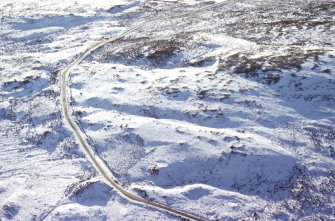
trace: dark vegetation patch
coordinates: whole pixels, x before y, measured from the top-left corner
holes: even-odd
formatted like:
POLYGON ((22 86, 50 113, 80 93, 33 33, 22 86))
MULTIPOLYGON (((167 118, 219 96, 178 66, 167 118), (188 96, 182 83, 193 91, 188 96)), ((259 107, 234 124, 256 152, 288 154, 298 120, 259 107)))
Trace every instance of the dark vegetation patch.
POLYGON ((148 171, 151 176, 158 175, 159 173, 159 167, 158 169, 157 165, 155 165, 150 167, 149 166, 148 171))
MULTIPOLYGON (((284 1, 277 4, 272 1, 263 1, 259 2, 251 1, 245 1, 255 6, 251 8, 234 6, 224 7, 219 7, 215 9, 212 17, 220 20, 218 27, 213 31, 216 33, 222 33, 230 35, 230 36, 247 40, 260 44, 269 44, 278 43, 277 39, 282 40, 290 39, 288 44, 303 45, 309 44, 328 45, 334 45, 334 39, 327 36, 333 36, 332 27, 334 27, 334 17, 335 13, 333 1, 315 1, 307 3, 303 1, 294 2, 284 1), (320 38, 316 39, 310 37, 310 32, 318 32, 324 30, 320 34, 320 38)), ((231 4, 229 0, 226 4, 231 4)))
POLYGON ((335 158, 335 128, 334 128, 330 126, 319 124, 316 124, 312 125, 306 125, 303 129, 304 134, 305 134, 309 137, 313 144, 314 148, 323 152, 327 152, 330 157, 335 158))
POLYGON ((335 169, 330 170, 324 174, 319 176, 312 176, 302 169, 298 168, 299 169, 298 173, 300 174, 295 181, 291 191, 293 202, 287 203, 287 207, 291 212, 298 213, 302 216, 308 216, 321 213, 323 214, 334 215, 334 208, 331 207, 332 197, 335 193, 335 169))
POLYGON ((247 77, 256 77, 264 81, 269 84, 277 83, 282 76, 284 70, 293 70, 298 71, 302 69, 301 65, 305 63, 307 59, 314 62, 318 62, 320 56, 325 54, 325 52, 319 51, 305 51, 298 49, 293 48, 288 50, 286 54, 272 55, 264 56, 256 58, 251 58, 251 54, 245 54, 239 53, 228 58, 223 61, 220 65, 220 70, 226 70, 230 71, 235 74, 243 74, 247 77))
POLYGON ((109 44, 93 53, 88 59, 97 60, 101 62, 108 63, 110 62, 115 63, 120 63, 128 65, 140 66, 149 67, 165 67, 168 65, 174 66, 183 63, 178 56, 178 54, 185 50, 185 47, 187 39, 183 38, 179 36, 173 36, 175 37, 164 39, 153 39, 149 37, 132 38, 128 38, 109 44))

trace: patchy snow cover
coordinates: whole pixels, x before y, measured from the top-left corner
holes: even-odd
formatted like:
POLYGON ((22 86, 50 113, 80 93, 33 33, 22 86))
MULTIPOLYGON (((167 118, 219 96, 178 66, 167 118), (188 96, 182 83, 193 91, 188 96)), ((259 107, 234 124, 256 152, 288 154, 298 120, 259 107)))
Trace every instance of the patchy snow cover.
POLYGON ((207 220, 292 220, 301 219, 330 220, 335 218, 335 127, 335 48, 334 3, 330 1, 234 1, 125 1, 64 1, 16 1, 2 0, 0 4, 0 199, 0 220, 179 220, 171 215, 126 200, 105 184, 89 163, 62 119, 59 95, 58 72, 91 44, 112 36, 152 18, 182 14, 218 2, 223 4, 187 17, 178 17, 145 23, 142 27, 121 39, 104 46, 95 51, 72 72, 70 81, 71 103, 76 121, 90 138, 89 142, 127 189, 144 198, 199 215, 207 220))

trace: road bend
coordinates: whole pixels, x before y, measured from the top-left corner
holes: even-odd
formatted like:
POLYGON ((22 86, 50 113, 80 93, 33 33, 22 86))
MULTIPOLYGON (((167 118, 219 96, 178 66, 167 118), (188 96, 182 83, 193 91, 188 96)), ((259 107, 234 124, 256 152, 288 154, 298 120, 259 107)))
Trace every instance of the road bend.
POLYGON ((114 176, 112 172, 102 159, 98 156, 93 147, 90 146, 87 141, 87 137, 75 121, 72 115, 73 113, 70 106, 70 97, 68 92, 67 81, 71 71, 84 59, 91 53, 102 46, 108 43, 111 43, 124 37, 129 33, 155 21, 163 20, 181 17, 189 17, 197 13, 223 4, 223 2, 213 4, 187 13, 165 17, 159 17, 148 20, 139 24, 112 38, 95 43, 79 54, 77 58, 64 69, 60 73, 61 100, 63 108, 63 116, 65 121, 75 136, 79 144, 84 151, 85 155, 94 167, 103 177, 106 183, 117 191, 121 195, 131 201, 139 203, 159 210, 167 212, 175 216, 189 220, 200 221, 206 220, 205 219, 190 213, 175 209, 165 205, 147 200, 137 196, 122 187, 114 176))

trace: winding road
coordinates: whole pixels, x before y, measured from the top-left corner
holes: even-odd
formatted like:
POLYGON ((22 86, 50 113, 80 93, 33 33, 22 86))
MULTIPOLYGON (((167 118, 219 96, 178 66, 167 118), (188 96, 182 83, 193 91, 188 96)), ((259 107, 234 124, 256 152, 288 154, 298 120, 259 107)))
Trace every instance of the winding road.
POLYGON ((79 127, 72 116, 72 111, 70 105, 70 100, 69 89, 67 85, 68 76, 75 67, 92 52, 106 44, 111 43, 122 38, 131 32, 144 26, 145 25, 155 21, 163 20, 181 17, 188 17, 207 9, 213 8, 224 3, 221 2, 186 13, 167 17, 159 17, 148 20, 127 30, 124 32, 112 38, 98 42, 88 47, 85 51, 81 52, 79 56, 63 70, 60 73, 61 101, 63 108, 63 115, 65 121, 75 136, 79 144, 82 148, 87 158, 98 172, 104 177, 106 183, 117 191, 121 195, 127 199, 159 210, 164 211, 176 216, 189 220, 201 221, 205 219, 192 214, 188 212, 184 212, 167 206, 138 197, 121 186, 109 168, 88 143, 87 141, 87 137, 79 127))

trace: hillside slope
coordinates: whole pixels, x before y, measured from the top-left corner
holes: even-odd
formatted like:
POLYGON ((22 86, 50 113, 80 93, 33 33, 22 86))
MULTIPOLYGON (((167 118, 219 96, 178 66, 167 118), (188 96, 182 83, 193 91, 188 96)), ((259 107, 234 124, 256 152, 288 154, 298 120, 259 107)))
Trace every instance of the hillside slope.
POLYGON ((216 7, 184 17, 180 15, 212 4, 216 1, 156 1, 152 0, 134 1, 58 1, 50 0, 39 3, 33 0, 14 2, 5 0, 0 3, 0 153, 0 220, 179 220, 174 216, 127 201, 104 183, 102 177, 94 170, 65 124, 62 116, 58 73, 91 44, 115 36, 143 22, 143 26, 115 42, 109 43, 90 54, 70 75, 71 104, 75 118, 84 133, 91 138, 89 142, 123 185, 130 191, 144 198, 212 220, 330 220, 335 218, 335 126, 335 4, 331 1, 224 1, 216 7), (144 22, 154 18, 174 15, 174 17, 148 23, 144 22))

